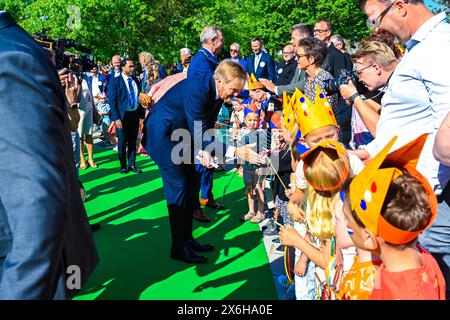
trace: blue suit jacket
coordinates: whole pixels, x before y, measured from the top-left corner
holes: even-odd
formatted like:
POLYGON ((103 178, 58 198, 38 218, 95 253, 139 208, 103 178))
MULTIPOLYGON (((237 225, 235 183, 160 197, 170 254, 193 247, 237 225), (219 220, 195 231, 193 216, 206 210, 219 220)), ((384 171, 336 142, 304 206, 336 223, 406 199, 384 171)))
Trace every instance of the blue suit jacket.
POLYGON ((212 75, 214 72, 218 64, 218 62, 215 56, 207 50, 205 48, 201 48, 194 56, 190 62, 187 74, 188 78, 195 76, 202 75, 212 75))
MULTIPOLYGON (((201 141, 204 132, 213 126, 224 100, 216 99, 216 91, 215 82, 211 74, 202 76, 197 76, 181 81, 169 90, 153 107, 150 111, 145 121, 145 125, 143 141, 144 148, 148 151, 150 155, 160 168, 165 169, 175 165, 172 161, 171 155, 173 148, 180 142, 171 141, 172 132, 177 129, 186 129, 189 131, 191 140, 201 141), (194 131, 194 121, 202 121, 201 130, 194 131)), ((201 146, 203 150, 212 142, 203 140, 201 146)), ((186 157, 193 160, 193 152, 186 157)))
MULTIPOLYGON (((108 87, 107 97, 111 112, 111 120, 114 121, 119 120, 117 119, 123 120, 126 111, 129 105, 129 96, 127 86, 122 76, 117 76, 119 77, 112 78, 112 80, 108 87)), ((132 76, 132 78, 135 82, 137 86, 138 90, 140 90, 140 82, 136 77, 132 76)), ((143 108, 138 107, 138 112, 143 112, 143 108)))
MULTIPOLYGON (((104 92, 105 84, 105 80, 106 82, 107 77, 101 74, 98 74, 98 78, 101 83, 99 86, 99 88, 100 92, 104 92)), ((93 78, 92 74, 90 74, 85 77, 85 78, 87 82, 88 86, 88 87, 92 94, 92 88, 93 78)))
POLYGON ((74 295, 77 290, 68 291, 66 284, 67 267, 71 265, 79 266, 81 272, 81 285, 85 282, 99 261, 86 213, 80 195, 80 189, 75 166, 65 97, 56 71, 47 54, 22 28, 18 27, 8 13, 0 13, 0 107, 2 111, 0 130, 0 276, 0 299, 63 299, 74 295))
POLYGON ((246 71, 250 74, 254 74, 257 80, 260 78, 265 78, 269 80, 275 80, 275 63, 273 59, 269 54, 262 50, 262 55, 258 65, 257 70, 255 70, 254 66, 255 60, 255 56, 253 53, 247 60, 247 67, 246 71))

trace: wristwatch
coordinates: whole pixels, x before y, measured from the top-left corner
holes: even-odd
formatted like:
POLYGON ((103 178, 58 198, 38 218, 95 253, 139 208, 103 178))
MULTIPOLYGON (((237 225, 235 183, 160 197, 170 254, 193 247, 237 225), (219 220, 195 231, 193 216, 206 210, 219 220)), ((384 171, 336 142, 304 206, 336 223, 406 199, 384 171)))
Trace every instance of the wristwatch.
POLYGON ((348 100, 349 100, 350 105, 353 105, 354 104, 354 100, 361 95, 357 92, 355 93, 354 94, 350 96, 348 100))

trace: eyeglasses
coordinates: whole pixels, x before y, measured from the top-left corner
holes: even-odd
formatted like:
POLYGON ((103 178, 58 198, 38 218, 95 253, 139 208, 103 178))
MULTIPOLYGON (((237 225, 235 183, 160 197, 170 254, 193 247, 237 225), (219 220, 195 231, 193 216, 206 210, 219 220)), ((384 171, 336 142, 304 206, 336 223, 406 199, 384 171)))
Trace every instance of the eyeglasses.
POLYGON ((321 34, 330 30, 326 29, 314 29, 313 32, 316 33, 320 33, 321 34))
POLYGON ((356 70, 355 68, 354 72, 358 75, 358 78, 362 73, 363 71, 375 65, 372 64, 370 65, 369 65, 365 67, 363 67, 362 69, 356 70))
POLYGON ((288 54, 293 54, 295 52, 283 52, 283 54, 287 55, 288 54))
POLYGON ((230 52, 238 52, 238 50, 232 49, 230 49, 230 52))
POLYGON ((310 55, 308 54, 296 54, 296 56, 299 60, 301 57, 305 57, 310 55))
POLYGON ((382 20, 384 17, 386 15, 396 2, 395 0, 393 3, 392 3, 381 12, 379 16, 372 20, 368 20, 368 22, 367 24, 369 28, 380 28, 380 27, 382 20))

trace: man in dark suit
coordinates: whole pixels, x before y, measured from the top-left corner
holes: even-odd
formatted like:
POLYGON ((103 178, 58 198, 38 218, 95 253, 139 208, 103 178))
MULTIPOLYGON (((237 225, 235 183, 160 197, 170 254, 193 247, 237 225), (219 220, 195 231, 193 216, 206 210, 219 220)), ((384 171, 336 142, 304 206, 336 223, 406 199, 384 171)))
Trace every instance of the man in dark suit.
POLYGON ((294 77, 295 72, 297 68, 297 62, 295 58, 295 47, 290 44, 283 47, 283 59, 277 64, 277 68, 275 84, 278 85, 289 85, 294 77))
MULTIPOLYGON (((218 64, 217 55, 221 52, 223 45, 223 36, 220 28, 213 26, 206 26, 202 31, 200 37, 200 42, 202 43, 202 47, 193 58, 189 66, 187 75, 188 79, 201 75, 205 75, 212 76, 218 64)), ((194 219, 203 222, 209 222, 210 218, 201 210, 201 205, 213 208, 217 210, 225 209, 223 205, 216 202, 212 193, 213 185, 213 174, 214 172, 212 168, 207 168, 197 163, 196 168, 198 179, 198 184, 197 188, 201 191, 201 201, 195 201, 194 219)), ((213 129, 216 119, 213 120, 208 129, 213 129)))
POLYGON ((139 125, 139 118, 145 110, 140 108, 138 100, 140 84, 138 79, 134 75, 134 70, 135 66, 133 60, 129 58, 126 58, 121 61, 122 71, 120 76, 113 78, 107 94, 111 110, 111 120, 115 122, 116 128, 116 134, 118 138, 118 154, 121 167, 120 171, 123 175, 131 171, 138 173, 143 172, 135 165, 136 155, 136 143, 139 125))
MULTIPOLYGON (((158 166, 163 180, 163 187, 168 207, 172 241, 171 252, 171 258, 191 263, 204 263, 208 262, 206 257, 198 255, 197 252, 206 252, 214 249, 213 245, 201 244, 192 237, 192 222, 194 206, 194 200, 198 195, 194 186, 196 173, 193 159, 197 154, 202 153, 202 164, 208 166, 211 158, 205 150, 211 147, 211 141, 203 141, 203 135, 216 120, 221 106, 224 101, 229 101, 238 94, 245 84, 246 74, 244 70, 239 64, 225 60, 218 67, 213 75, 199 75, 183 80, 170 89, 150 110, 145 122, 143 145, 158 166), (172 133, 179 137, 178 132, 183 137, 181 142, 171 141, 172 133), (179 150, 180 145, 184 147, 179 153, 173 150, 179 150), (185 138, 186 129, 190 133, 185 138), (199 122, 202 130, 197 129, 199 122)), ((258 164, 258 156, 248 145, 240 148, 229 147, 226 155, 237 156, 258 164)), ((218 146, 216 154, 226 154, 223 150, 224 146, 216 139, 214 143, 218 146)))
POLYGON ((260 77, 263 78, 274 81, 275 77, 275 63, 272 57, 266 52, 262 50, 262 45, 263 43, 261 38, 256 37, 251 40, 252 50, 254 54, 250 55, 247 60, 247 72, 254 75, 258 81, 260 77))
POLYGON ((220 28, 212 26, 206 26, 202 31, 200 37, 200 42, 202 43, 202 47, 194 56, 189 66, 187 76, 188 78, 193 76, 200 75, 213 74, 218 64, 217 55, 220 54, 223 46, 223 36, 220 28))
POLYGON ((235 42, 230 45, 230 60, 241 64, 241 65, 246 71, 247 61, 240 56, 240 45, 237 43, 235 42))
POLYGON ((327 46, 327 56, 322 66, 323 69, 329 72, 332 76, 336 78, 340 74, 343 69, 350 71, 352 71, 352 65, 348 66, 346 59, 343 53, 334 47, 333 43, 330 40, 332 33, 332 25, 330 21, 326 20, 320 20, 316 22, 314 29, 314 37, 325 42, 327 46))
POLYGON ((21 28, 14 21, 8 13, 0 11, 0 107, 2 114, 0 121, 1 150, 0 161, 0 299, 67 299, 75 295, 90 275, 98 262, 98 257, 86 213, 80 195, 80 190, 75 168, 66 100, 55 68, 46 52, 21 28), (76 281, 70 279, 75 275, 76 281))
MULTIPOLYGON (((316 22, 314 29, 314 37, 325 42, 327 46, 327 55, 322 65, 322 68, 330 73, 335 78, 339 76, 342 70, 352 71, 353 67, 353 64, 348 64, 346 57, 340 50, 336 49, 330 40, 332 32, 332 25, 330 21, 326 20, 320 20, 316 22)), ((339 96, 337 112, 335 113, 336 119, 341 130, 341 142, 347 146, 351 139, 351 108, 349 108, 343 98, 339 96)))

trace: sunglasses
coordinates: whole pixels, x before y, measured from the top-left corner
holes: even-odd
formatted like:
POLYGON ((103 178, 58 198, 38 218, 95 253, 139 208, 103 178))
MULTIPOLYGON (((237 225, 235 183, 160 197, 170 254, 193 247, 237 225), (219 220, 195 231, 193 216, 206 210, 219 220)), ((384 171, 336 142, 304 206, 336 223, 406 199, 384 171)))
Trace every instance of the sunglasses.
POLYGON ((230 49, 230 52, 239 52, 239 51, 234 49, 230 49))

